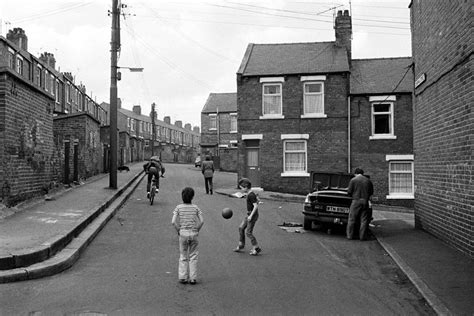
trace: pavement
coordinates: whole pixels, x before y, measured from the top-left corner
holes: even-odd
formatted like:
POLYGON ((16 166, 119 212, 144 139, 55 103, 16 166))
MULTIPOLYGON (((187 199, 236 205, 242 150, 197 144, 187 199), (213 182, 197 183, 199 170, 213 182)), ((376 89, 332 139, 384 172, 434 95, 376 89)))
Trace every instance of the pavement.
MULTIPOLYGON (((102 174, 88 179, 83 183, 59 190, 44 197, 26 202, 12 209, 0 208, 0 283, 14 282, 44 277, 56 274, 72 266, 90 243, 132 193, 144 176, 141 162, 129 165, 130 172, 117 172, 117 189, 109 189, 109 174, 102 174)), ((372 233, 383 248, 407 276, 438 315, 474 315, 474 260, 447 245, 442 241, 424 231, 414 228, 414 210, 374 205, 372 233)), ((263 191, 257 192, 261 199, 303 203, 304 196, 263 191)), ((236 192, 236 188, 215 188, 216 193, 232 197, 236 192)))

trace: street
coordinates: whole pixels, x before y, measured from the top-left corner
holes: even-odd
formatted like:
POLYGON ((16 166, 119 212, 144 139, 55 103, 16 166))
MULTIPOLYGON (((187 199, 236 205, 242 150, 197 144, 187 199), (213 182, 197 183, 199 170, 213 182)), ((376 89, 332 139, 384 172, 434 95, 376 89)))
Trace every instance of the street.
MULTIPOLYGON (((238 241, 238 226, 244 213, 245 200, 217 194, 206 196, 202 175, 194 165, 166 164, 165 178, 161 179, 160 192, 153 206, 146 200, 145 179, 130 198, 93 241, 74 266, 60 274, 35 280, 0 285, 0 315, 119 315, 350 315, 434 315, 432 311, 402 272, 374 239, 365 242, 349 241, 340 233, 328 234, 318 231, 296 233, 282 229, 278 226, 284 222, 302 222, 301 204, 264 200, 260 207, 260 216, 254 231, 264 252, 256 257, 248 255, 249 244, 243 253, 232 252, 238 241), (171 224, 171 214, 175 206, 181 202, 181 189, 187 185, 196 190, 194 201, 203 211, 205 223, 199 237, 198 285, 185 285, 177 283, 178 250, 177 235, 171 224), (234 210, 234 216, 229 221, 222 218, 221 211, 225 206, 234 210)), ((214 179, 215 189, 236 186, 236 175, 232 173, 216 172, 214 179)))

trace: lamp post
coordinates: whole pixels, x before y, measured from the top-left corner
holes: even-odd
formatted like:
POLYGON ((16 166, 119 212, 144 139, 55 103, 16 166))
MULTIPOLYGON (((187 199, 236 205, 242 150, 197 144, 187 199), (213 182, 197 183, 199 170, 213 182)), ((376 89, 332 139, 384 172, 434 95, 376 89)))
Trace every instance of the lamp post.
POLYGON ((151 149, 151 155, 153 158, 154 154, 154 145, 156 137, 155 122, 156 113, 155 110, 155 103, 152 103, 151 108, 152 108, 151 113, 152 132, 151 149))

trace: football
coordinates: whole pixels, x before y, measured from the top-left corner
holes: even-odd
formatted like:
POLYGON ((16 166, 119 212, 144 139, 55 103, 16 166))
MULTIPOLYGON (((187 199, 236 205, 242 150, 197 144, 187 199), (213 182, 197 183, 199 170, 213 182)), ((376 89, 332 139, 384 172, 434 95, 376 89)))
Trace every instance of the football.
POLYGON ((224 208, 222 211, 222 216, 226 219, 230 219, 232 217, 233 213, 233 211, 229 208, 224 208))

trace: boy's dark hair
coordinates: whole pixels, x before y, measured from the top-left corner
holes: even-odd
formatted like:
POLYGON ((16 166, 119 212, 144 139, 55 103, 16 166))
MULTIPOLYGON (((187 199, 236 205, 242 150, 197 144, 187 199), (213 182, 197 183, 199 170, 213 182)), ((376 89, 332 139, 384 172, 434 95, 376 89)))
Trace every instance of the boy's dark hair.
POLYGON ((238 185, 249 189, 251 188, 251 184, 250 180, 246 178, 243 178, 239 180, 238 185))
POLYGON ((356 168, 354 172, 354 174, 359 174, 363 175, 364 173, 364 171, 360 168, 356 168))
POLYGON ((194 188, 189 187, 185 187, 182 191, 182 199, 184 203, 189 204, 191 203, 195 193, 193 189, 194 188))

